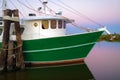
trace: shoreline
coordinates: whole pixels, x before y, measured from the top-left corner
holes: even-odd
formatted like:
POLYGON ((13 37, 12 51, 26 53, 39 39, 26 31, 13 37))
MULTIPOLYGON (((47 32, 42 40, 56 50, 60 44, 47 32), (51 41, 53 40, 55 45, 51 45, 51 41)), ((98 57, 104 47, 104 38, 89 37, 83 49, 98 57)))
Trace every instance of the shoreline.
POLYGON ((99 38, 98 42, 102 41, 113 42, 120 42, 120 34, 113 34, 107 35, 109 34, 104 34, 99 38))

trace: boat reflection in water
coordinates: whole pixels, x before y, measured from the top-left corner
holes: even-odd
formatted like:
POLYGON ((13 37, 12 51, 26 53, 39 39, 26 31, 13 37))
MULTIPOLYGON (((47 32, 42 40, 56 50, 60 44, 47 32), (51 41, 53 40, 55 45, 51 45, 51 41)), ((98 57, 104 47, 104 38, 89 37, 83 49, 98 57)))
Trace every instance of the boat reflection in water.
POLYGON ((46 68, 48 67, 44 68, 46 67, 42 68, 36 68, 28 69, 21 71, 15 72, 11 72, 3 74, 0 75, 0 80, 94 80, 94 77, 93 76, 86 65, 87 64, 74 64, 76 65, 66 66, 52 67, 46 68))

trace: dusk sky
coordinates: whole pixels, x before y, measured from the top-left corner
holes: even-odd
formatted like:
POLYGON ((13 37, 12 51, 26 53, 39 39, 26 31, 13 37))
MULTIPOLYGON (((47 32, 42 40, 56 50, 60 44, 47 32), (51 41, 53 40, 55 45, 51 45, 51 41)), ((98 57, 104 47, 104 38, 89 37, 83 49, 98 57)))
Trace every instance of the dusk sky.
MULTIPOLYGON (((86 16, 100 24, 107 26, 110 31, 113 32, 120 33, 120 9, 119 9, 120 7, 119 2, 120 4, 120 0, 48 0, 48 7, 55 11, 62 10, 63 14, 63 16, 65 16, 71 19, 74 19, 78 25, 91 26, 96 26, 94 27, 99 26, 86 19, 86 16), (83 16, 84 14, 85 16, 85 17, 83 16)), ((22 17, 24 17, 28 15, 28 13, 37 13, 34 10, 39 10, 38 9, 38 7, 42 7, 42 5, 40 1, 43 1, 41 0, 7 0, 8 2, 8 7, 12 9, 19 8, 20 12, 22 13, 21 16, 22 17), (26 4, 27 6, 27 7, 25 6, 26 4), (31 9, 35 9, 33 10, 31 9)), ((1 16, 2 4, 3 0, 0 0, 0 14, 1 16)))

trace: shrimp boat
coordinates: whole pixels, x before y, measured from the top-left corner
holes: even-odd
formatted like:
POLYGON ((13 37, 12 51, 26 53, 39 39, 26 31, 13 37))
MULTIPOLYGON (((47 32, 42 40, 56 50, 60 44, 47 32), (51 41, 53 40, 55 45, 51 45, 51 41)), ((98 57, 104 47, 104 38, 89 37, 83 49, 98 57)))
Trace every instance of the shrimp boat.
MULTIPOLYGON (((101 28, 87 32, 74 34, 66 34, 66 24, 71 23, 73 23, 73 20, 67 18, 62 16, 60 11, 54 15, 49 14, 46 14, 46 8, 47 0, 43 1, 44 9, 44 14, 39 16, 37 16, 34 14, 29 14, 29 16, 21 19, 21 29, 22 33, 21 35, 23 42, 23 49, 24 63, 28 66, 32 66, 51 65, 63 65, 80 63, 84 63, 84 60, 95 44, 104 31, 106 31, 106 28, 101 28)), ((0 48, 2 45, 2 40, 3 32, 2 28, 4 23, 3 22, 1 17, 0 24, 1 31, 0 42, 0 48)), ((16 38, 14 34, 14 30, 11 29, 10 32, 10 40, 16 41, 16 38)))

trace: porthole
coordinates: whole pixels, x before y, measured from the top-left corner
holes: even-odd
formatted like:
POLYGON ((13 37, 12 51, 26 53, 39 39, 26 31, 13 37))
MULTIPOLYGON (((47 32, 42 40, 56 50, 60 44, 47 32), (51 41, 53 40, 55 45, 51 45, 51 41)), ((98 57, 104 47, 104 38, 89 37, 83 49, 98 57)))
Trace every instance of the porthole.
POLYGON ((34 27, 37 27, 38 25, 38 23, 34 23, 34 27))

